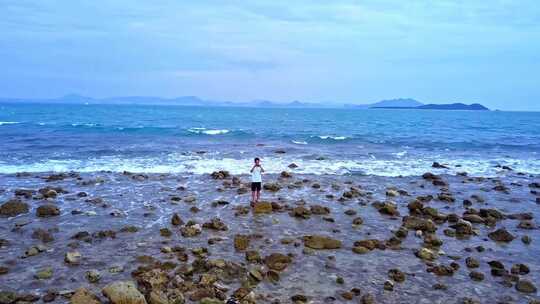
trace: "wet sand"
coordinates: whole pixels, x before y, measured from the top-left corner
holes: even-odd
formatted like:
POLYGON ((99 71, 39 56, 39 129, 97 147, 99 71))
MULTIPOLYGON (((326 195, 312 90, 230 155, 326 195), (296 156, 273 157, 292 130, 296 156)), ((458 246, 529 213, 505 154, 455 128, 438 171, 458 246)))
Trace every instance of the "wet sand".
POLYGON ((57 175, 43 174, 0 175, 0 203, 28 204, 28 211, 10 217, 4 204, 5 215, 0 218, 0 287, 2 299, 66 302, 76 289, 83 287, 97 296, 94 300, 108 303, 101 290, 111 282, 134 281, 149 303, 158 303, 156 294, 164 295, 165 303, 198 302, 214 303, 209 298, 225 299, 234 294, 243 297, 244 302, 271 303, 310 302, 323 303, 527 303, 539 298, 536 288, 540 287, 540 233, 536 226, 540 203, 539 177, 509 172, 497 178, 483 178, 462 176, 388 177, 320 175, 296 175, 292 169, 292 176, 265 175, 264 180, 269 188, 263 191, 262 200, 273 203, 256 205, 257 215, 249 205, 248 176, 152 174, 148 175, 109 173, 105 172, 57 175), (172 219, 175 212, 178 216, 173 226, 172 219))

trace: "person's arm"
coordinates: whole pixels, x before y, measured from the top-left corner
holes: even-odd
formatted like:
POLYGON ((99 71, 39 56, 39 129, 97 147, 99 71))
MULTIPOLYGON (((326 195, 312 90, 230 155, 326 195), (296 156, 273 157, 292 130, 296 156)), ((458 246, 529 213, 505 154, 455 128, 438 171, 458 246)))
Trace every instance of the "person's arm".
POLYGON ((265 171, 262 166, 258 166, 261 168, 261 173, 264 172, 265 172, 265 171))
POLYGON ((255 165, 251 168, 250 173, 254 172, 253 171, 256 166, 255 165))

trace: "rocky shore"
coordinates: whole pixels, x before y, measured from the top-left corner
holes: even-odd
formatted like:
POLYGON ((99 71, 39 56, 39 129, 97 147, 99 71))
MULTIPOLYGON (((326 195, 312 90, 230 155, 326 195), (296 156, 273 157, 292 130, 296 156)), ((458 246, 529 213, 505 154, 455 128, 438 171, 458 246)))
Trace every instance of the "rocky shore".
POLYGON ((207 175, 143 174, 102 172, 84 173, 0 175, 0 304, 25 303, 31 302, 140 304, 223 303, 231 297, 245 303, 540 303, 540 236, 537 219, 540 214, 540 177, 521 174, 509 170, 498 178, 469 177, 465 172, 454 176, 428 173, 418 177, 396 177, 317 175, 296 175, 292 166, 279 175, 265 175, 263 200, 250 208, 248 176, 232 176, 223 170, 207 175))

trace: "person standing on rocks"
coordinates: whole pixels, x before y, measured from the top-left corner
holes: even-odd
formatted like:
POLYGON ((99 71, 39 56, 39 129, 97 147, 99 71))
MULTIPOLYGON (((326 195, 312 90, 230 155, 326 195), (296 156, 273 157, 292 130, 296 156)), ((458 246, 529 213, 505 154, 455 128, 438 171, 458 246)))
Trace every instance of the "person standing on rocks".
POLYGON ((264 170, 260 164, 260 160, 258 157, 254 159, 254 164, 250 171, 251 173, 251 178, 252 182, 251 185, 252 197, 252 201, 251 199, 252 204, 258 202, 260 198, 260 194, 262 186, 262 174, 264 170))

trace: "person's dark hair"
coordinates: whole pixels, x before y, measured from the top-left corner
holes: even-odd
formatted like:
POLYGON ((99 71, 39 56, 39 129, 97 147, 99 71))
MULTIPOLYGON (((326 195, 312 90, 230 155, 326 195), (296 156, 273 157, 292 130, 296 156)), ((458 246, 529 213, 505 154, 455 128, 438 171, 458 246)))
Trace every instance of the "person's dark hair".
POLYGON ((260 160, 257 156, 254 160, 256 163, 256 161, 260 161, 260 160))

